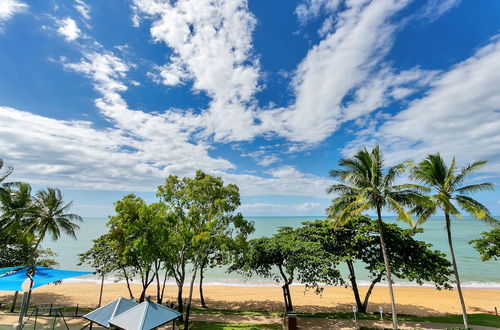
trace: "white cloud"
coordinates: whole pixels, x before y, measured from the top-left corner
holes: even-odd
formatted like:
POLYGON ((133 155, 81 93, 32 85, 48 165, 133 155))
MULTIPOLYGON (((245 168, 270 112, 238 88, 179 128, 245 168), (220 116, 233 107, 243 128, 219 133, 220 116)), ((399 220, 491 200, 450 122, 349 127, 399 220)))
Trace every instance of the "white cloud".
POLYGON ((431 153, 440 152, 450 159, 454 154, 461 163, 482 159, 489 160, 490 164, 485 170, 500 174, 500 97, 500 36, 496 36, 490 43, 476 51, 473 56, 457 64, 431 82, 431 88, 425 96, 410 102, 409 107, 378 127, 372 127, 369 133, 352 142, 345 152, 360 145, 380 143, 384 148, 390 161, 412 158, 420 159, 431 153))
POLYGON ((339 0, 305 0, 297 6, 295 12, 298 18, 301 23, 305 23, 309 20, 318 16, 322 11, 331 12, 337 9, 341 1, 339 0))
POLYGON ((64 36, 67 41, 72 41, 78 38, 79 38, 81 31, 74 20, 68 17, 60 20, 57 20, 58 27, 57 31, 60 35, 64 36))
POLYGON ((336 23, 333 32, 311 49, 298 67, 295 75, 294 86, 296 99, 294 104, 287 109, 279 109, 262 113, 261 118, 266 129, 275 131, 293 141, 302 141, 312 143, 320 142, 332 134, 342 122, 372 111, 379 107, 392 77, 397 75, 388 70, 378 72, 382 60, 392 45, 393 38, 398 23, 391 22, 391 18, 411 1, 382 0, 380 1, 362 1, 350 2, 345 10, 336 14, 336 23), (345 100, 355 90, 358 106, 351 104, 347 107, 343 104, 345 100), (384 72, 390 76, 383 77, 384 72))
POLYGON ((20 1, 14 0, 3 0, 1 1, 0 2, 0 29, 2 28, 3 24, 10 20, 11 19, 17 14, 24 12, 28 7, 28 5, 20 1))
POLYGON ((206 128, 206 134, 213 134, 216 141, 231 141, 252 139, 257 132, 254 126, 253 102, 255 92, 258 91, 259 65, 257 58, 252 54, 252 34, 255 24, 255 19, 249 11, 246 0, 223 0, 219 1, 203 0, 181 0, 173 2, 159 2, 152 0, 134 0, 135 8, 152 19, 151 35, 155 41, 163 42, 171 48, 174 54, 160 70, 161 79, 166 85, 173 86, 192 80, 194 90, 206 93, 212 100, 209 107, 198 120, 206 128))
POLYGON ((89 20, 91 19, 90 14, 90 7, 87 3, 82 0, 75 0, 76 4, 75 3, 74 7, 81 15, 85 20, 89 20))

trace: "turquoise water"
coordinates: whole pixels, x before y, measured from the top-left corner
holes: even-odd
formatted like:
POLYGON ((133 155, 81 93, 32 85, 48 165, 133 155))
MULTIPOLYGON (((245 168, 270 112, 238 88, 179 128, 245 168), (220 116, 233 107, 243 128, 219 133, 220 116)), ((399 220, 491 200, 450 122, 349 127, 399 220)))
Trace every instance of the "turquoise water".
MULTIPOLYGON (((489 225, 471 218, 453 219, 452 232, 454 239, 455 252, 462 281, 466 286, 489 287, 500 287, 500 261, 481 262, 479 255, 475 249, 466 242, 480 237, 482 232, 491 229, 489 225)), ((77 234, 77 240, 62 236, 59 241, 53 242, 48 240, 42 244, 58 253, 57 260, 61 269, 79 269, 92 270, 87 266, 77 266, 78 259, 77 255, 87 250, 92 244, 92 240, 108 231, 105 225, 107 218, 86 218, 77 234)), ((322 218, 320 217, 247 217, 255 222, 255 231, 252 237, 268 236, 273 234, 280 226, 299 226, 302 222, 322 218)), ((418 239, 431 243, 435 249, 448 253, 448 247, 443 217, 435 217, 428 220, 423 227, 424 233, 417 235, 418 239)), ((214 284, 240 284, 245 283, 249 285, 269 284, 272 280, 253 278, 246 281, 237 274, 227 274, 224 269, 213 269, 206 272, 206 282, 214 284)), ((364 281, 369 280, 361 265, 357 265, 357 276, 359 280, 364 281)), ((395 222, 394 218, 386 217, 386 222, 395 222)), ((400 280, 396 283, 401 285, 410 284, 400 280)), ((405 228, 406 224, 400 223, 405 228)))

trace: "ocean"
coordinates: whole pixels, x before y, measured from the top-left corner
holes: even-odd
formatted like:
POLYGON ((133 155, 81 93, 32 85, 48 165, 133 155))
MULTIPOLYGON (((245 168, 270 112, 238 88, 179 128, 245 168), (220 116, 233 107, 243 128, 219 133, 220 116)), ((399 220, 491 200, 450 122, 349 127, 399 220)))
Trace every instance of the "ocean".
MULTIPOLYGON (((473 239, 479 238, 482 232, 492 229, 489 225, 472 218, 465 217, 460 219, 452 219, 452 232, 454 239, 454 247, 461 279, 465 287, 493 287, 500 288, 500 261, 481 262, 478 252, 467 242, 473 239)), ((53 250, 57 255, 58 268, 72 270, 92 270, 88 265, 77 266, 78 260, 78 254, 84 252, 92 246, 92 240, 107 232, 106 222, 108 218, 85 218, 77 234, 77 241, 64 235, 57 241, 45 240, 42 245, 53 250)), ((322 217, 288 216, 272 217, 246 217, 255 222, 255 231, 251 238, 273 235, 280 226, 289 226, 293 227, 300 226, 301 222, 317 219, 322 219, 322 217)), ((237 274, 232 273, 228 274, 223 268, 206 270, 204 282, 208 284, 233 285, 268 285, 274 283, 271 279, 266 279, 254 277, 249 279, 244 278, 237 274)), ((433 248, 448 254, 448 245, 443 217, 432 217, 423 225, 424 233, 418 234, 417 238, 433 245, 433 248)), ((361 264, 356 265, 358 279, 361 284, 368 284, 368 277, 361 264)), ((396 285, 415 285, 404 280, 396 279, 396 285)), ((385 217, 384 220, 390 223, 396 222, 395 217, 385 217)), ((410 228, 405 224, 400 222, 399 225, 404 228, 410 228)), ((341 265, 340 270, 345 273, 346 269, 341 265)), ((94 280, 90 276, 82 281, 94 280)))

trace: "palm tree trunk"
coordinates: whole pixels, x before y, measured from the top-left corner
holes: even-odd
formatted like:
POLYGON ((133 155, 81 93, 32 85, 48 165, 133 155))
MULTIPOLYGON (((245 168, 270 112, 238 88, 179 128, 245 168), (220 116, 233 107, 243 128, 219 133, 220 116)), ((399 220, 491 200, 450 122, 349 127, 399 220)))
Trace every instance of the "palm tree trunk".
POLYGON ((392 284, 390 267, 386 249, 384 236, 383 233, 383 225, 380 206, 377 206, 378 225, 379 231, 381 248, 383 256, 385 266, 386 270, 386 275, 388 283, 389 292, 391 304, 392 315, 393 329, 396 330, 398 329, 397 318, 393 289, 392 284))
POLYGON ((454 272, 456 280, 457 289, 459 296, 460 301, 463 315, 464 327, 469 330, 469 327, 466 309, 465 303, 461 287, 458 270, 455 258, 452 240, 451 229, 451 223, 449 214, 445 212, 446 226, 447 233, 450 250, 450 254, 454 272))

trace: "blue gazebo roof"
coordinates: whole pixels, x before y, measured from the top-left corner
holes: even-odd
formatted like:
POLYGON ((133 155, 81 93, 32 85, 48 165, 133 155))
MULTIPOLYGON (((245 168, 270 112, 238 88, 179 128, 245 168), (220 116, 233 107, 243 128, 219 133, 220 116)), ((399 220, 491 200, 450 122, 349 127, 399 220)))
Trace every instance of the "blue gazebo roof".
POLYGON ((158 327, 175 319, 182 315, 176 311, 161 305, 147 300, 113 318, 109 322, 110 324, 126 330, 149 330, 158 327))
POLYGON ((89 313, 84 315, 83 317, 90 321, 94 322, 100 325, 105 327, 109 327, 109 320, 115 317, 137 305, 135 301, 123 298, 119 298, 89 313))

